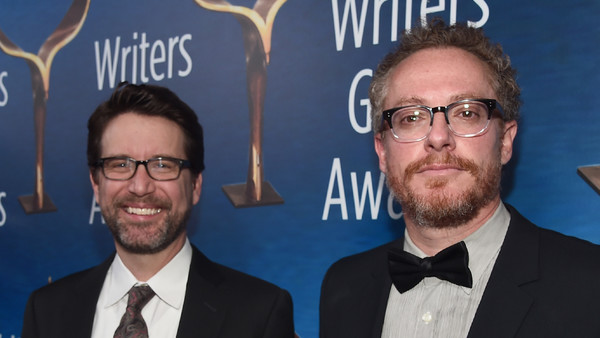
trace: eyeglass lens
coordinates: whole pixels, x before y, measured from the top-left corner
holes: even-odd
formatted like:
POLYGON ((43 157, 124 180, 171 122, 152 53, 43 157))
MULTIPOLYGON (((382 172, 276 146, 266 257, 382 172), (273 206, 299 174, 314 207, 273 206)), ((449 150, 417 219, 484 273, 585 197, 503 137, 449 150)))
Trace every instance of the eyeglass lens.
POLYGON ((425 138, 428 134, 431 128, 432 122, 432 117, 434 113, 447 111, 447 121, 451 130, 457 135, 462 136, 474 136, 482 132, 486 129, 489 119, 489 110, 486 104, 476 101, 464 101, 449 105, 447 108, 442 107, 430 108, 423 106, 408 106, 400 109, 394 112, 391 118, 393 131, 397 138, 401 140, 419 140, 425 138))
POLYGON ((110 179, 117 180, 128 180, 134 176, 139 165, 146 167, 147 172, 150 177, 156 180, 172 180, 178 178, 181 169, 181 165, 179 160, 167 158, 156 158, 145 161, 137 161, 130 158, 122 157, 104 159, 103 164, 103 171, 105 176, 110 179))

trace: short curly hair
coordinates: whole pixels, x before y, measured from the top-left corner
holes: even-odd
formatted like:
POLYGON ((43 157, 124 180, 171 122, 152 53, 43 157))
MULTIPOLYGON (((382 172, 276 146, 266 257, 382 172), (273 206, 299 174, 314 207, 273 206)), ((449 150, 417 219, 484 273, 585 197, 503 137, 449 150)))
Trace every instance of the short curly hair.
POLYGON ((395 50, 385 56, 377 67, 369 88, 369 95, 371 106, 372 128, 374 132, 381 132, 383 102, 387 94, 388 78, 397 65, 416 52, 428 48, 435 48, 456 47, 464 50, 476 56, 488 66, 493 87, 505 114, 503 119, 507 121, 519 119, 520 99, 520 89, 516 80, 516 71, 511 65, 510 59, 503 51, 501 45, 491 43, 481 28, 476 28, 460 23, 447 26, 443 20, 436 18, 429 22, 428 26, 420 26, 404 32, 400 43, 395 50))

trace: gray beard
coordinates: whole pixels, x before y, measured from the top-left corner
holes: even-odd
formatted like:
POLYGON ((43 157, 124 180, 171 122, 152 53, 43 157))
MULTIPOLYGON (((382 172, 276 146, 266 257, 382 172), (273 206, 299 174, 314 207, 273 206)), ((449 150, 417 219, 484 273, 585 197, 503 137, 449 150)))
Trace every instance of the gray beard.
MULTIPOLYGON (((127 229, 133 227, 142 228, 150 224, 144 222, 132 224, 127 224, 117 218, 118 208, 116 202, 113 206, 114 213, 110 213, 102 209, 102 213, 106 223, 113 236, 114 240, 128 252, 136 254, 153 254, 161 251, 165 249, 170 245, 185 231, 187 222, 191 213, 191 208, 187 209, 184 213, 178 214, 168 214, 158 234, 149 240, 142 242, 129 238, 127 229)), ((162 210, 171 210, 169 207, 162 210)))

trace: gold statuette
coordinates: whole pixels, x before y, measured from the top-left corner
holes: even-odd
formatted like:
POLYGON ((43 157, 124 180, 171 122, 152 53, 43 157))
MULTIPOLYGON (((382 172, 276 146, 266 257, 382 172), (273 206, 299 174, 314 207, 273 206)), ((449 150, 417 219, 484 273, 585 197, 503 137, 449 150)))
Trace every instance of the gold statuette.
POLYGON ((56 208, 49 197, 44 191, 43 176, 43 159, 44 129, 46 113, 46 103, 48 98, 50 71, 52 62, 57 52, 74 38, 80 30, 86 17, 89 8, 90 0, 74 0, 66 14, 55 30, 42 45, 37 55, 24 51, 14 43, 0 30, 0 49, 9 55, 25 59, 30 69, 34 102, 34 123, 36 143, 36 155, 35 188, 33 195, 27 196, 20 196, 19 200, 26 213, 34 213, 55 211, 56 208))
POLYGON ((590 165, 588 166, 581 166, 577 168, 577 172, 584 180, 586 182, 600 195, 600 165, 590 165))
POLYGON ((224 0, 195 0, 198 5, 209 10, 232 13, 242 26, 246 61, 246 70, 248 102, 250 117, 250 141, 248 174, 246 183, 223 186, 223 190, 235 207, 245 207, 283 203, 283 200, 270 184, 264 179, 262 153, 262 119, 266 89, 267 73, 266 67, 269 62, 269 56, 271 48, 271 36, 274 19, 279 9, 286 0, 258 0, 255 4, 253 9, 241 6, 235 6, 224 0))

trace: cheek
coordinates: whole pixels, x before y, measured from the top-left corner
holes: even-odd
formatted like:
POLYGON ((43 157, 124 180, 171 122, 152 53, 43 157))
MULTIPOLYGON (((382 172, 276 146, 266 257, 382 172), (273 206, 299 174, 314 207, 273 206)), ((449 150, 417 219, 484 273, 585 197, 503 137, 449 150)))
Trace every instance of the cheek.
POLYGON ((490 157, 495 161, 502 161, 502 157, 503 143, 502 138, 499 134, 496 138, 496 142, 494 144, 493 149, 490 153, 490 157))
POLYGON ((182 209, 187 208, 192 202, 192 193, 193 189, 192 184, 184 180, 178 184, 164 187, 163 192, 168 196, 172 203, 182 209))
POLYGON ((406 144, 402 144, 394 143, 389 146, 388 150, 387 165, 390 170, 394 170, 393 173, 399 174, 403 173, 407 166, 414 162, 419 160, 426 156, 427 154, 423 152, 423 148, 422 143, 406 144))
POLYGON ((479 164, 480 168, 486 168, 493 164, 494 168, 497 165, 502 165, 501 160, 502 162, 502 157, 501 152, 502 144, 499 142, 494 142, 484 149, 480 150, 478 158, 476 157, 472 158, 479 164), (483 156, 480 154, 486 154, 483 156))
POLYGON ((399 152, 395 152, 397 153, 390 154, 387 160, 386 167, 386 176, 389 178, 399 182, 404 180, 406 173, 407 166, 415 160, 411 157, 407 157, 406 155, 399 152))
POLYGON ((116 181, 102 180, 98 185, 96 191, 96 197, 100 205, 107 205, 111 203, 119 196, 126 194, 128 189, 127 186, 127 181, 116 181))
POLYGON ((97 193, 97 197, 96 195, 97 200, 100 205, 105 205, 111 201, 109 200, 113 200, 116 195, 115 188, 111 189, 111 185, 106 185, 102 184, 98 186, 97 193))

